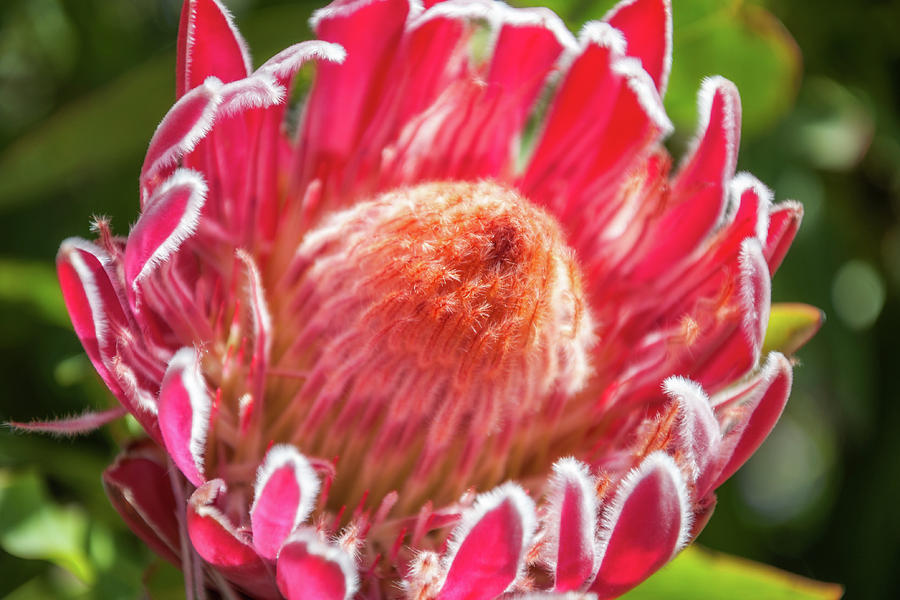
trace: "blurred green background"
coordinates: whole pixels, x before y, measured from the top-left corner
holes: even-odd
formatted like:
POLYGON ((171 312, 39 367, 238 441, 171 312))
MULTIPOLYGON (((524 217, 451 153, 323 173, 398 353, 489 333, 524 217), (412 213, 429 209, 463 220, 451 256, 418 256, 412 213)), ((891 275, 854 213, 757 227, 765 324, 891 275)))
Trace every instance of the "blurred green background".
MULTIPOLYGON (((896 107, 900 106, 900 2, 674 0, 675 62, 666 104, 679 131, 669 143, 678 155, 695 127, 695 93, 703 76, 719 73, 737 82, 744 102, 744 133, 739 164, 774 188, 777 200, 799 199, 807 210, 804 225, 774 284, 774 300, 807 302, 823 308, 829 319, 820 334, 800 352, 792 400, 783 419, 759 453, 721 492, 716 514, 700 538, 702 545, 771 564, 808 577, 845 584, 848 598, 900 598, 900 351, 900 124, 896 107)), ((56 284, 52 261, 61 239, 74 235, 87 236, 90 216, 105 213, 122 234, 137 217, 137 173, 146 144, 173 97, 174 46, 181 0, 3 0, 0 7, 0 379, 3 385, 0 420, 29 420, 108 406, 110 396, 98 381, 71 330, 56 284)), ((0 594, 15 598, 131 598, 155 589, 152 597, 179 597, 178 573, 154 560, 126 530, 105 500, 98 475, 130 432, 121 422, 87 438, 62 440, 0 432, 0 594)), ((229 0, 258 63, 293 41, 312 37, 305 21, 317 4, 290 0, 229 0)), ((550 0, 575 31, 584 21, 602 16, 612 1, 550 0)))

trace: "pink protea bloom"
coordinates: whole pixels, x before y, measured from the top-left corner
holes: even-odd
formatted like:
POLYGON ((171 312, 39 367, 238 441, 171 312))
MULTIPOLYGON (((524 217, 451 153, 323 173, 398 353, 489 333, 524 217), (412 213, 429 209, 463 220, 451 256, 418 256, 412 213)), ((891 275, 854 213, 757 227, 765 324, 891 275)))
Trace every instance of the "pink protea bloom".
POLYGON ((183 567, 191 586, 233 587, 252 597, 476 599, 574 594, 615 597, 659 569, 695 537, 713 511, 715 489, 753 453, 777 421, 791 389, 792 364, 778 352, 760 357, 770 304, 770 279, 796 232, 802 210, 796 203, 771 204, 772 194, 749 174, 735 174, 741 114, 737 90, 721 77, 705 80, 699 93, 700 127, 690 151, 676 170, 660 141, 672 130, 661 103, 672 58, 669 0, 624 0, 602 21, 588 23, 576 38, 550 10, 513 8, 488 0, 450 0, 425 8, 415 0, 340 0, 312 16, 319 41, 297 43, 253 70, 245 44, 219 0, 186 0, 178 43, 176 102, 153 135, 140 176, 141 215, 126 239, 113 236, 106 222, 97 221, 98 241, 68 239, 58 252, 59 277, 76 332, 103 380, 152 438, 128 449, 104 475, 109 497, 128 523, 155 550, 183 567), (289 103, 294 77, 305 63, 315 63, 315 79, 297 118, 289 103))

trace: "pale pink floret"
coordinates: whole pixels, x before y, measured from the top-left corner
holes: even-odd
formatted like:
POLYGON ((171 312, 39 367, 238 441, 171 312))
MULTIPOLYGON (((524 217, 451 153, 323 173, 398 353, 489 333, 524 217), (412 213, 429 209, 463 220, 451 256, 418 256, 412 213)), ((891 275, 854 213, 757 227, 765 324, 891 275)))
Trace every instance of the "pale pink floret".
MULTIPOLYGON (((717 76, 703 81, 698 99, 699 129, 677 171, 660 142, 673 130, 662 103, 671 65, 672 21, 669 0, 626 0, 575 36, 547 9, 515 9, 491 0, 449 0, 424 6, 413 0, 338 0, 311 18, 319 40, 292 45, 253 71, 246 44, 220 0, 185 0, 179 36, 175 103, 153 135, 139 179, 141 214, 127 238, 114 237, 105 221, 97 222, 98 241, 66 240, 57 258, 59 277, 74 328, 103 381, 152 438, 125 451, 103 478, 110 500, 135 532, 157 552, 182 566, 189 586, 232 587, 258 598, 375 599, 610 598, 629 590, 665 564, 698 534, 715 505, 714 490, 749 458, 777 422, 791 389, 792 363, 778 352, 762 357, 772 278, 799 227, 803 209, 796 203, 772 204, 772 192, 749 174, 736 173, 741 107, 735 85, 717 76), (303 64, 315 64, 315 78, 293 133, 287 104, 294 78, 303 64), (482 25, 491 30, 487 48, 471 56, 472 33, 482 25)), ((73 433, 122 414, 114 411, 29 428, 73 433)))

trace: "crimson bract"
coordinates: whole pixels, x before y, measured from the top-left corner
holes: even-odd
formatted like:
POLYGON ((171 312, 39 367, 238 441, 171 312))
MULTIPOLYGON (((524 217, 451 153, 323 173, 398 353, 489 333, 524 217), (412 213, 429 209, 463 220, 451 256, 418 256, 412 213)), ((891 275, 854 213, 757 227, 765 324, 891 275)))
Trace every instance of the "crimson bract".
POLYGON ((98 220, 98 240, 66 239, 58 255, 59 277, 76 332, 102 379, 150 437, 124 452, 104 476, 109 497, 130 526, 155 550, 184 568, 189 585, 238 590, 251 597, 472 599, 582 592, 608 599, 630 589, 662 566, 695 537, 713 511, 715 489, 751 455, 776 423, 791 388, 792 364, 778 352, 760 356, 770 307, 770 279, 795 234, 802 210, 795 202, 773 205, 771 192, 749 174, 735 174, 741 113, 737 89, 721 77, 704 81, 699 94, 700 126, 690 150, 676 169, 661 142, 672 131, 661 102, 671 62, 671 18, 668 0, 626 0, 574 37, 548 9, 516 9, 490 0, 450 0, 425 8, 413 0, 340 0, 314 14, 311 24, 320 39, 291 46, 255 69, 231 17, 218 0, 186 0, 178 40, 176 101, 151 139, 140 177, 141 215, 125 239, 98 220), (299 107, 290 100, 296 81, 313 72, 311 88, 299 107))

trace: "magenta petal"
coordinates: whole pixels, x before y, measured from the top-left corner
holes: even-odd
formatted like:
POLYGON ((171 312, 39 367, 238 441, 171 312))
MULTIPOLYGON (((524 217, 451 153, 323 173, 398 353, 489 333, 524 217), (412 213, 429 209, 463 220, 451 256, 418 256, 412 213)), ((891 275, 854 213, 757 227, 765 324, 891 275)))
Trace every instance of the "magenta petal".
POLYGON ((513 483, 507 483, 487 493, 480 495, 471 509, 463 513, 461 522, 453 533, 451 542, 445 558, 447 573, 443 587, 437 596, 438 600, 489 600, 504 592, 514 583, 524 567, 524 559, 533 537, 536 526, 534 503, 522 489, 513 483))
POLYGON ((538 591, 517 593, 501 596, 505 600, 596 600, 596 595, 591 593, 569 592, 565 593, 538 591))
POLYGON ((626 54, 640 59, 643 68, 653 79, 661 96, 665 92, 671 67, 672 55, 672 20, 670 0, 621 0, 606 16, 604 20, 624 34, 627 44, 626 54))
POLYGON ((549 524, 547 543, 548 560, 555 573, 555 591, 562 592, 580 590, 593 579, 599 557, 596 540, 597 528, 597 502, 596 491, 587 466, 573 458, 565 458, 554 463, 549 502, 548 516, 545 522, 549 524))
POLYGON ((344 600, 352 597, 358 586, 358 577, 352 558, 337 546, 325 543, 318 538, 314 530, 308 529, 300 529, 293 534, 284 545, 278 557, 276 575, 278 588, 288 600, 344 600))
POLYGON ((231 14, 218 0, 185 0, 182 9, 179 29, 178 50, 176 64, 176 97, 180 98, 205 81, 207 77, 214 76, 225 82, 235 81, 248 75, 251 67, 247 46, 234 24, 231 14))
POLYGON ((733 227, 737 223, 743 223, 747 234, 741 237, 741 241, 752 234, 764 244, 768 235, 773 196, 772 191, 750 173, 740 172, 733 177, 729 185, 731 201, 734 206, 730 212, 734 212, 729 225, 733 227))
POLYGON ((408 0, 358 0, 350 2, 337 1, 314 13, 311 23, 320 39, 339 44, 347 50, 347 59, 340 65, 325 63, 321 64, 307 102, 305 118, 300 136, 300 144, 311 146, 303 152, 312 152, 310 160, 322 155, 339 159, 346 158, 354 149, 366 125, 391 69, 391 58, 400 40, 410 8, 408 0))
POLYGON ((11 428, 36 433, 43 433, 61 435, 78 435, 92 432, 105 425, 128 414, 124 407, 118 406, 107 410, 99 412, 89 411, 75 417, 44 421, 22 422, 11 422, 7 423, 11 428))
POLYGON ((89 242, 72 237, 63 242, 57 256, 57 270, 64 301, 76 333, 95 368, 111 391, 121 400, 125 397, 120 385, 110 370, 111 360, 115 354, 116 330, 128 326, 121 299, 105 265, 111 261, 105 250, 89 242))
POLYGON ((252 359, 253 364, 251 393, 251 397, 254 401, 255 410, 259 410, 264 397, 266 369, 268 364, 272 341, 272 319, 265 298, 261 275, 251 255, 242 250, 237 250, 235 254, 237 259, 242 262, 247 272, 248 304, 251 310, 251 315, 254 341, 252 359))
POLYGON ((129 235, 125 251, 125 277, 129 287, 129 296, 134 305, 134 294, 137 290, 139 282, 165 262, 196 229, 199 221, 201 209, 206 199, 207 187, 200 175, 190 170, 178 170, 157 189, 129 235))
POLYGON ((168 472, 168 465, 163 454, 155 444, 145 442, 130 448, 118 456, 113 464, 103 472, 103 484, 110 501, 135 534, 139 536, 153 550, 174 564, 179 565, 180 539, 176 513, 178 509, 172 490, 168 472))
POLYGON ((126 408, 138 419, 149 434, 159 441, 159 434, 156 422, 156 365, 143 363, 139 369, 136 363, 147 357, 136 355, 148 352, 139 330, 126 314, 125 301, 117 262, 103 249, 89 242, 75 238, 64 240, 57 256, 57 270, 64 300, 75 330, 89 358, 106 385, 126 408))
POLYGON ((346 59, 346 53, 340 45, 316 40, 312 40, 295 44, 281 51, 260 66, 257 72, 269 73, 275 77, 282 86, 288 87, 295 74, 303 64, 312 60, 321 60, 340 64, 346 59))
POLYGON ((511 171, 518 138, 536 98, 564 48, 575 51, 575 41, 556 15, 541 9, 515 9, 494 1, 451 1, 440 3, 411 22, 398 53, 393 77, 398 83, 382 101, 380 116, 373 121, 373 126, 384 137, 390 133, 382 122, 396 123, 400 128, 395 141, 390 142, 389 160, 385 162, 389 185, 400 185, 422 179, 474 179, 497 176, 511 171), (477 22, 488 22, 497 37, 489 65, 480 69, 461 61, 477 22))
POLYGON ((188 534, 194 548, 203 559, 223 573, 227 578, 255 596, 262 598, 279 598, 278 592, 272 580, 268 565, 259 557, 249 542, 249 536, 238 531, 218 505, 226 501, 227 487, 222 479, 215 479, 204 484, 194 492, 188 502, 187 521, 188 534))
MULTIPOLYGON (((576 41, 564 24, 554 12, 542 8, 533 8, 510 11, 498 32, 487 80, 506 89, 515 90, 517 108, 523 115, 531 106, 561 54, 565 50, 571 51, 576 48, 576 41)), ((501 11, 501 19, 506 15, 501 11)))
POLYGON ((285 98, 285 89, 279 84, 274 75, 266 71, 260 71, 248 77, 222 86, 220 92, 222 99, 217 111, 218 115, 225 117, 232 116, 246 110, 257 108, 264 108, 282 103, 285 98))
POLYGON ((170 362, 160 389, 158 415, 160 429, 167 449, 176 465, 193 484, 199 486, 205 481, 203 474, 204 458, 212 401, 201 372, 201 367, 197 351, 193 348, 187 347, 180 350, 175 354, 170 362))
POLYGON ((742 241, 739 256, 739 293, 737 306, 742 316, 740 329, 718 348, 712 359, 693 376, 707 389, 720 389, 723 383, 735 380, 748 372, 758 364, 769 318, 771 303, 771 278, 759 241, 755 236, 742 241))
POLYGON ((741 113, 739 96, 734 84, 720 77, 706 79, 698 95, 701 124, 691 152, 672 184, 671 193, 673 206, 654 228, 660 240, 644 258, 637 274, 640 279, 649 280, 667 271, 687 256, 714 230, 725 214, 728 184, 734 174, 740 138, 741 113))
POLYGON ((719 192, 724 193, 724 187, 734 174, 740 142, 741 118, 741 107, 739 93, 733 83, 721 77, 713 77, 705 79, 698 94, 698 110, 700 121, 697 135, 674 184, 681 191, 688 193, 709 186, 717 186, 719 192))
POLYGON ((678 416, 677 443, 683 455, 692 468, 692 482, 698 491, 697 496, 702 497, 709 488, 712 478, 717 474, 714 469, 720 452, 722 437, 720 426, 708 397, 700 385, 683 377, 669 377, 663 383, 663 390, 677 404, 678 416))
POLYGON ((174 171, 179 160, 194 149, 197 145, 208 133, 215 119, 218 107, 222 100, 220 93, 222 83, 218 80, 212 77, 180 99, 169 111, 158 126, 150 142, 142 167, 140 177, 141 205, 144 207, 158 185, 174 171))
POLYGON ((553 180, 553 172, 561 170, 568 172, 577 170, 576 163, 582 156, 568 151, 574 148, 584 152, 593 148, 607 127, 623 79, 612 70, 612 62, 623 54, 625 42, 620 32, 605 24, 593 24, 579 37, 582 49, 579 55, 575 58, 558 89, 547 117, 542 134, 524 176, 521 186, 526 195, 533 200, 538 200, 539 190, 553 180))
POLYGON ((274 560, 285 540, 307 518, 314 507, 319 488, 319 482, 314 471, 305 457, 299 453, 295 447, 290 445, 276 445, 270 449, 258 471, 254 487, 254 499, 250 511, 250 516, 254 546, 261 556, 274 560))
POLYGON ((759 241, 755 238, 749 238, 742 243, 739 257, 741 270, 740 287, 742 315, 742 327, 745 335, 755 354, 754 358, 758 361, 769 320, 771 301, 771 276, 759 241))
POLYGON ((800 203, 792 201, 786 201, 775 206, 770 214, 768 233, 765 245, 764 252, 770 271, 774 275, 784 258, 799 228, 803 215, 803 208, 800 203))
POLYGON ((739 469, 760 446, 774 427, 782 413, 787 402, 792 384, 792 367, 790 362, 782 353, 772 352, 760 372, 749 385, 738 394, 729 399, 727 391, 716 399, 718 403, 717 410, 727 422, 728 428, 723 445, 727 458, 713 487, 720 485, 739 469))
POLYGON ((606 507, 603 514, 604 532, 600 538, 605 547, 597 577, 590 589, 603 599, 619 595, 642 581, 670 560, 688 541, 691 523, 690 501, 687 488, 680 471, 673 460, 663 452, 654 452, 646 457, 639 467, 628 474, 619 485, 614 498, 606 507))

